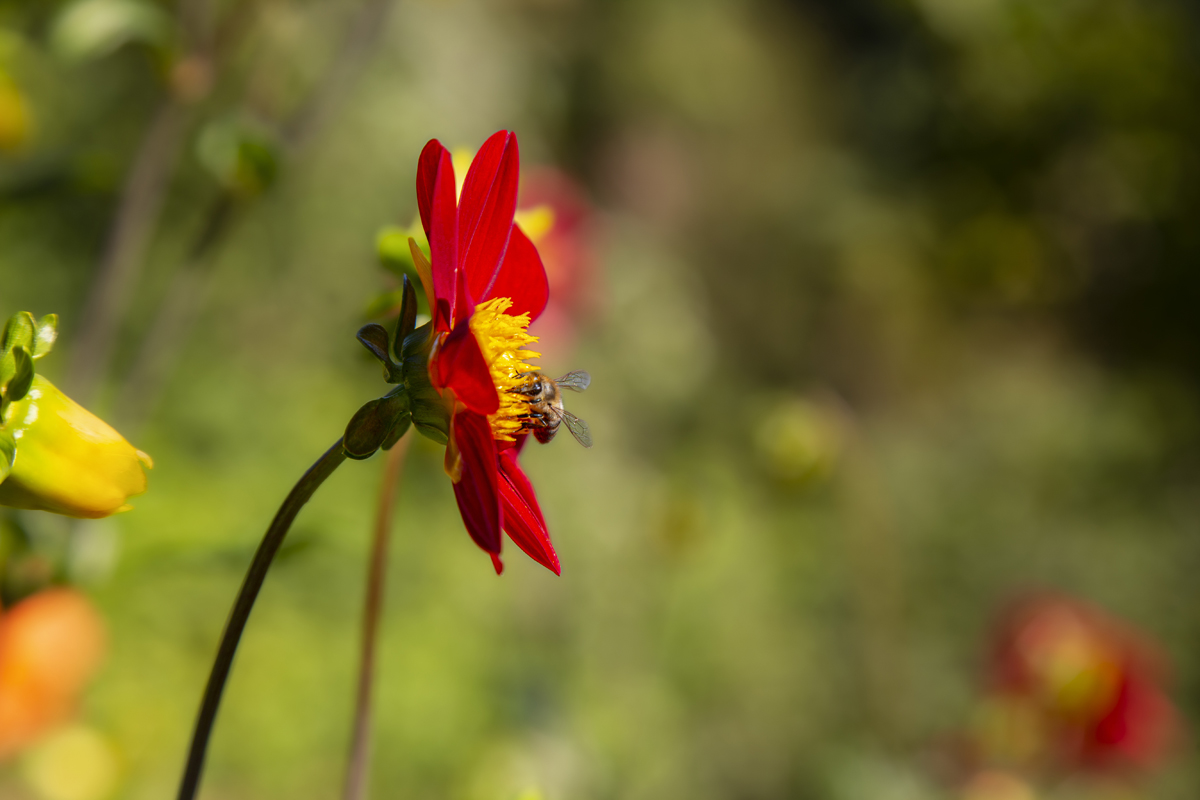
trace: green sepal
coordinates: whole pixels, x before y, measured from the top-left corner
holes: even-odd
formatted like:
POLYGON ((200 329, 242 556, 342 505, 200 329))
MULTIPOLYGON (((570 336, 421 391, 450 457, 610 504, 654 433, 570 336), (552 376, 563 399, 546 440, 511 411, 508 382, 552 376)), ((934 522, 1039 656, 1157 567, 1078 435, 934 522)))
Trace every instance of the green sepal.
POLYGON ((410 371, 416 369, 424 371, 427 377, 428 369, 428 352, 432 344, 433 325, 431 320, 406 335, 401 349, 406 354, 403 361, 406 377, 410 379, 414 378, 410 371))
POLYGON ((350 459, 361 460, 368 458, 377 451, 387 434, 387 422, 380 411, 383 399, 377 398, 363 405, 354 415, 347 425, 343 441, 343 449, 350 459))
POLYGON ((392 342, 392 350, 395 357, 401 364, 404 360, 405 344, 407 339, 414 331, 417 312, 417 299, 415 290, 407 275, 402 277, 402 299, 398 321, 392 342))
POLYGON ((358 330, 356 335, 358 339, 382 365, 384 370, 385 380, 389 383, 397 384, 401 382, 401 371, 400 366, 392 361, 389 355, 389 343, 390 337, 386 329, 377 323, 369 323, 358 330))
POLYGON ((10 353, 16 346, 24 347, 27 351, 31 349, 36 333, 37 327, 31 312, 16 312, 6 323, 2 339, 0 343, 0 349, 10 353))
POLYGON ((412 418, 412 423, 422 435, 440 445, 446 445, 449 441, 449 432, 448 417, 443 410, 439 413, 432 413, 422 419, 418 419, 419 410, 432 411, 431 407, 421 404, 414 404, 414 410, 412 418))
POLYGON ((411 426, 412 420, 411 413, 406 411, 396 417, 390 430, 382 443, 382 449, 386 451, 391 449, 408 431, 411 426))
POLYGON ((51 313, 43 317, 37 324, 31 351, 32 358, 38 359, 50 352, 57 338, 58 315, 51 313))
POLYGON ((449 440, 450 409, 438 390, 430 383, 428 362, 433 340, 433 327, 431 322, 414 329, 417 313, 417 296, 412 282, 405 278, 403 285, 404 298, 396 330, 391 337, 382 325, 370 323, 360 328, 356 337, 383 364, 387 381, 398 385, 387 396, 368 402, 358 410, 347 426, 343 447, 348 457, 355 459, 366 459, 380 448, 390 449, 414 424, 423 436, 445 445, 449 440), (399 363, 392 359, 389 349, 394 352, 399 363))
POLYGON ((404 382, 411 400, 412 421, 421 434, 440 444, 446 444, 449 439, 450 410, 439 392, 430 382, 428 361, 433 340, 433 322, 428 322, 405 337, 403 348, 405 355, 403 362, 404 382))
POLYGON ((3 406, 19 401, 25 397, 31 387, 34 375, 32 361, 24 347, 19 345, 12 350, 15 366, 14 376, 9 379, 5 386, 3 394, 3 406))
POLYGON ((4 481, 11 472, 16 453, 16 446, 15 441, 11 433, 0 430, 0 484, 4 481))
POLYGON ((356 335, 357 339, 380 361, 386 364, 391 362, 388 353, 388 343, 389 337, 385 328, 377 323, 370 323, 360 328, 356 335))
POLYGON ((387 439, 399 420, 408 417, 408 397, 402 388, 379 398, 369 401, 358 410, 347 425, 342 448, 350 459, 364 460, 374 454, 387 439))

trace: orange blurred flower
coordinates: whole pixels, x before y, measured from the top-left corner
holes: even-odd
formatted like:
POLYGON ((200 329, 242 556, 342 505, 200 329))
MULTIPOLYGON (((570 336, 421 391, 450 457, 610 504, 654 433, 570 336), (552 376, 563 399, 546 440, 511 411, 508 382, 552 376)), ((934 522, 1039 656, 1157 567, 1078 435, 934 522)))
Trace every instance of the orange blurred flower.
POLYGON ((105 636, 102 620, 89 601, 79 592, 64 588, 50 588, 24 599, 0 615, 0 758, 9 757, 71 717, 82 690, 100 663, 105 648, 105 636))

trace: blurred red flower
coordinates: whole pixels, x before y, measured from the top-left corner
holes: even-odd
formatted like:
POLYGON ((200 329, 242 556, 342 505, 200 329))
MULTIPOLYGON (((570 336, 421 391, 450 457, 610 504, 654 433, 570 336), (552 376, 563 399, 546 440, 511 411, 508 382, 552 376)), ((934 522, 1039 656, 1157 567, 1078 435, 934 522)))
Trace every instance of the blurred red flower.
POLYGON ((517 205, 519 154, 515 134, 502 130, 485 141, 470 165, 458 199, 452 156, 438 140, 430 140, 419 158, 416 189, 421 220, 431 250, 428 263, 415 244, 411 249, 430 304, 436 338, 429 364, 431 382, 453 406, 445 464, 465 526, 476 543, 491 556, 497 574, 504 568, 500 559, 502 529, 532 558, 558 574, 561 570, 533 488, 516 460, 530 427, 530 397, 520 390, 534 381, 538 369, 524 362, 540 355, 524 348, 537 341, 526 329, 545 309, 550 289, 537 248, 513 221, 517 205))
POLYGON ((8 757, 35 741, 71 715, 81 692, 102 658, 105 638, 102 621, 88 600, 77 591, 62 588, 44 590, 21 601, 0 615, 0 758, 8 757))
POLYGON ((554 355, 562 356, 573 349, 578 321, 594 315, 597 311, 597 268, 595 252, 595 214, 585 194, 566 173, 551 167, 540 167, 531 171, 523 178, 516 222, 537 246, 548 276, 550 296, 543 314, 532 328, 538 335, 551 341, 554 355))
POLYGON ((1151 766, 1163 758, 1180 730, 1176 713, 1160 687, 1164 670, 1156 648, 1141 635, 1097 609, 1080 602, 1060 596, 1038 596, 1015 605, 1002 619, 994 640, 990 667, 991 699, 1024 710, 1009 719, 1025 719, 1040 729, 1030 740, 1042 743, 1040 755, 1077 770, 1151 766))

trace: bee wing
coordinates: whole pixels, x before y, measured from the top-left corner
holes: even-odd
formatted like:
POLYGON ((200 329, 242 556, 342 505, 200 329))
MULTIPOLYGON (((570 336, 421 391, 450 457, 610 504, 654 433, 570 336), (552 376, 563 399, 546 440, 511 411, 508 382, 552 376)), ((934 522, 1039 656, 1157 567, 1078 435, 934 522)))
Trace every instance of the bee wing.
POLYGON ((577 441, 583 446, 587 448, 592 447, 593 443, 589 427, 587 423, 570 412, 565 410, 561 410, 561 420, 577 441))
POLYGON ((570 389, 577 392, 583 392, 590 386, 591 378, 589 373, 583 370, 577 370, 568 373, 556 381, 560 388, 570 389))

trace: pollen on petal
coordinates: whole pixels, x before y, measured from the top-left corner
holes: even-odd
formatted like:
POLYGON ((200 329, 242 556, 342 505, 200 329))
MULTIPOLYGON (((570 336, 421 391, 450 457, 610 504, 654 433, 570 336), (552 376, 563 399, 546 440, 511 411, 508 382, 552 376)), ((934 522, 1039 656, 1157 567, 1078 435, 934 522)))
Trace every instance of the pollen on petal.
POLYGON ((513 303, 509 297, 497 297, 478 305, 470 320, 470 326, 478 342, 500 399, 499 409, 487 418, 497 441, 513 441, 529 417, 529 397, 518 390, 532 380, 539 371, 537 367, 526 363, 527 359, 539 358, 540 354, 524 348, 537 342, 537 337, 531 336, 527 330, 530 321, 529 314, 513 315, 506 313, 513 303))

